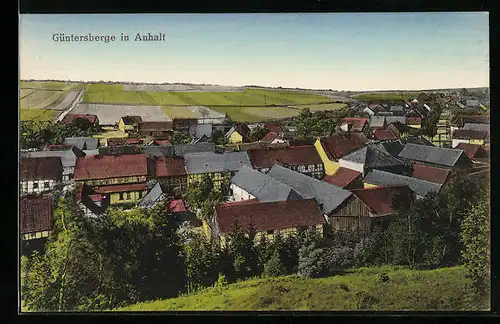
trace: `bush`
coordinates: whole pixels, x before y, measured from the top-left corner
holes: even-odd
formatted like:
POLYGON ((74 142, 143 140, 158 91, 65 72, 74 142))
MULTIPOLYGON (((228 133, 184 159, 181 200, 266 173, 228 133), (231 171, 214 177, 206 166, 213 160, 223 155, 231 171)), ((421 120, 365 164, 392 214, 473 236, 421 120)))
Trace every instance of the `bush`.
POLYGON ((354 254, 354 249, 346 246, 344 247, 332 247, 325 251, 325 262, 329 273, 334 273, 340 270, 345 269, 351 267, 355 265, 354 254))
POLYGON ((285 266, 280 254, 280 251, 277 249, 275 249, 269 260, 264 264, 264 268, 263 275, 266 276, 280 276, 285 275, 287 274, 285 266))
POLYGON ((300 248, 299 253, 299 257, 298 270, 297 275, 300 277, 312 278, 321 276, 325 272, 324 268, 325 260, 325 253, 323 248, 317 248, 315 243, 304 245, 304 246, 300 248))

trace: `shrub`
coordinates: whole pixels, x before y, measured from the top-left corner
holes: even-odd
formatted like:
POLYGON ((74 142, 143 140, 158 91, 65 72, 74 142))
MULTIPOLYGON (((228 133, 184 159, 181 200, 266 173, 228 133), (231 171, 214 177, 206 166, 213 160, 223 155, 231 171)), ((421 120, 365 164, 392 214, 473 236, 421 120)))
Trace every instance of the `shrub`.
POLYGON ((266 276, 277 276, 286 275, 286 269, 283 261, 280 255, 280 251, 277 249, 275 249, 274 252, 271 257, 264 265, 264 269, 263 274, 266 276))
POLYGON ((325 251, 325 262, 329 273, 334 273, 339 270, 345 269, 351 267, 355 264, 354 255, 354 249, 346 246, 344 247, 334 247, 330 248, 325 251))

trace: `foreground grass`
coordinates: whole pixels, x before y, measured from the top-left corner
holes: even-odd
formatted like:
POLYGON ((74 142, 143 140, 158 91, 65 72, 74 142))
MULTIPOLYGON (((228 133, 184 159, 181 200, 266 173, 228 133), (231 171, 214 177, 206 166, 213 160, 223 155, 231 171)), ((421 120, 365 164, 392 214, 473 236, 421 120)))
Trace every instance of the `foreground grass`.
POLYGON ((59 112, 55 110, 30 108, 31 109, 21 109, 20 112, 20 120, 24 121, 31 120, 54 120, 56 116, 59 112))
POLYGON ((394 267, 377 267, 352 270, 343 275, 316 279, 304 279, 291 276, 256 279, 231 284, 218 291, 213 288, 208 288, 195 294, 177 298, 141 303, 118 309, 114 311, 159 311, 182 310, 319 310, 325 311, 360 310, 424 311, 437 310, 486 310, 490 308, 489 301, 476 299, 470 291, 463 267, 444 268, 435 270, 412 270, 394 267), (381 273, 386 273, 390 279, 384 283, 378 278, 381 273))

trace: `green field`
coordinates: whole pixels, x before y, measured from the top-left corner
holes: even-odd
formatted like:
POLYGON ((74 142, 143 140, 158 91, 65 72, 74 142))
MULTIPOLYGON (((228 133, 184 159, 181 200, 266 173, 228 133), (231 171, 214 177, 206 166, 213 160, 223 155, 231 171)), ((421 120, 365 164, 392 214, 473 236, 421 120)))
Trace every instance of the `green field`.
POLYGON ((20 120, 24 121, 29 120, 52 120, 56 117, 59 112, 54 110, 46 109, 41 109, 32 108, 28 109, 21 109, 20 112, 20 120))
POLYGON ((63 91, 51 90, 36 90, 30 94, 23 97, 20 101, 20 109, 36 108, 40 108, 38 109, 44 108, 49 105, 54 104, 59 100, 62 99, 63 91))
POLYGON ((162 109, 167 116, 172 119, 177 118, 197 118, 201 117, 201 115, 192 111, 188 108, 187 107, 183 107, 167 106, 168 107, 163 107, 162 109))
POLYGON ((248 89, 243 92, 157 92, 123 91, 123 85, 92 84, 87 86, 87 91, 83 98, 83 102, 88 103, 119 104, 160 105, 179 105, 214 106, 220 105, 233 106, 242 106, 249 105, 262 106, 275 104, 276 105, 312 104, 324 102, 329 102, 328 98, 318 95, 287 91, 277 91, 248 89))
POLYGON ((57 90, 61 90, 65 88, 68 84, 69 83, 63 82, 46 82, 26 81, 20 81, 20 88, 31 88, 42 89, 57 90))
POLYGON ((300 109, 308 108, 312 111, 316 111, 335 110, 340 109, 346 107, 347 107, 347 105, 343 103, 332 103, 328 104, 319 104, 313 105, 315 104, 303 106, 296 106, 293 108, 302 108, 300 109))
POLYGON ((270 119, 277 119, 290 117, 298 115, 300 112, 300 110, 283 107, 241 107, 234 106, 230 107, 211 107, 212 110, 222 113, 227 113, 230 119, 237 122, 257 122, 270 119))
POLYGON ((352 98, 360 100, 408 100, 416 98, 421 92, 377 92, 375 93, 368 93, 356 95, 353 95, 352 98))
POLYGON ((373 268, 362 268, 349 271, 344 275, 315 279, 304 279, 291 276, 248 280, 229 285, 218 291, 213 288, 209 288, 194 294, 177 298, 141 303, 118 309, 114 311, 161 311, 194 310, 284 310, 347 311, 357 310, 392 311, 470 310, 475 311, 490 309, 489 300, 474 297, 470 291, 463 267, 444 268, 435 270, 410 270, 399 267, 375 267, 373 268), (381 273, 386 273, 390 279, 384 283, 378 278, 381 273))

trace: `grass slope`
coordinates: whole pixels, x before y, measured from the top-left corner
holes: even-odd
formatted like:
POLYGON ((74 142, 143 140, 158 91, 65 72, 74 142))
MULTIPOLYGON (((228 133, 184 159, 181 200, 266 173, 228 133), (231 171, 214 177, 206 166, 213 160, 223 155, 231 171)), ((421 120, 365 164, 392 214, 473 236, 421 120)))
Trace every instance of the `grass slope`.
POLYGON ((444 268, 435 270, 412 270, 394 267, 378 267, 374 268, 362 268, 349 271, 345 274, 331 277, 314 279, 303 279, 292 276, 256 279, 236 283, 227 286, 220 292, 211 287, 194 294, 177 298, 141 303, 118 309, 114 311, 167 311, 190 310, 319 310, 325 311, 380 310, 410 310, 419 311, 442 310, 486 310, 490 308, 489 301, 480 301, 471 294, 463 267, 444 268), (386 273, 389 277, 389 282, 381 282, 377 276, 381 273, 386 273))
POLYGON ((353 95, 352 98, 360 100, 407 100, 416 98, 421 92, 377 92, 375 93, 365 93, 357 95, 353 95))
POLYGON ((59 111, 47 109, 41 109, 32 108, 28 109, 21 109, 20 112, 20 121, 35 120, 53 120, 59 112, 59 111))

